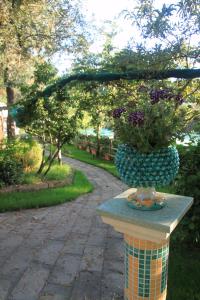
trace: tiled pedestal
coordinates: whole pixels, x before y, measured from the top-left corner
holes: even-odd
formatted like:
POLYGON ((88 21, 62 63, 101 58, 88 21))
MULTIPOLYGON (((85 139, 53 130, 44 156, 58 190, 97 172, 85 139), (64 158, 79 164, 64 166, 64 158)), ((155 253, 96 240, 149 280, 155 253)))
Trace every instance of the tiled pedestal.
POLYGON ((144 240, 136 239, 128 235, 125 235, 125 287, 125 299, 130 300, 134 299, 141 300, 145 299, 152 300, 157 299, 161 300, 165 300, 166 296, 167 282, 168 254, 169 254, 169 245, 168 241, 159 244, 144 240))
POLYGON ((166 202, 166 207, 158 211, 141 211, 132 209, 128 207, 126 198, 130 193, 135 192, 133 188, 124 193, 103 203, 97 210, 104 222, 113 226, 118 231, 124 233, 125 253, 125 276, 124 299, 127 300, 165 300, 167 293, 167 273, 168 267, 169 241, 170 235, 181 219, 193 203, 193 199, 189 197, 165 194, 166 202))

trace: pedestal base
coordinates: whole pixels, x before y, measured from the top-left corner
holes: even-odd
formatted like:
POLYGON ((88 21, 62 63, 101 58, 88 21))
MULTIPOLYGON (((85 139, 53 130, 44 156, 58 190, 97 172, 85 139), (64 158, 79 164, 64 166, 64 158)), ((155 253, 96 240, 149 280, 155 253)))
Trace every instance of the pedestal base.
POLYGON ((166 200, 166 206, 162 209, 158 211, 141 211, 129 208, 127 204, 127 198, 130 194, 135 193, 135 189, 131 189, 116 197, 109 200, 99 206, 97 210, 106 224, 113 226, 115 230, 124 234, 125 244, 125 300, 165 300, 167 292, 167 275, 168 265, 169 243, 169 237, 181 219, 192 205, 193 199, 188 197, 166 194, 161 194, 166 200))
POLYGON ((168 259, 169 249, 169 242, 165 241, 159 244, 145 240, 140 240, 128 235, 124 235, 125 245, 125 300, 166 300, 167 282, 168 259))

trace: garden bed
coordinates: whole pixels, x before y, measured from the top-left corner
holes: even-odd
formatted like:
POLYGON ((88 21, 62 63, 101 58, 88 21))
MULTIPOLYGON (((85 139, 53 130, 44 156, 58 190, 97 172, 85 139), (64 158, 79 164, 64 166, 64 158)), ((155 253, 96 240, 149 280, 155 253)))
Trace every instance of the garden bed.
POLYGON ((43 207, 56 205, 71 201, 75 199, 79 196, 83 194, 91 192, 93 190, 93 186, 88 180, 86 176, 81 172, 76 170, 74 176, 73 184, 61 187, 56 187, 49 189, 37 190, 29 192, 28 191, 24 191, 5 193, 0 193, 0 212, 3 212, 17 210, 43 207))
POLYGON ((21 192, 25 191, 28 192, 33 191, 37 191, 45 189, 60 187, 71 185, 73 182, 75 171, 73 170, 71 170, 71 172, 66 179, 62 180, 46 180, 42 182, 43 181, 33 184, 27 184, 13 185, 1 188, 0 190, 0 194, 6 193, 17 192, 21 192))

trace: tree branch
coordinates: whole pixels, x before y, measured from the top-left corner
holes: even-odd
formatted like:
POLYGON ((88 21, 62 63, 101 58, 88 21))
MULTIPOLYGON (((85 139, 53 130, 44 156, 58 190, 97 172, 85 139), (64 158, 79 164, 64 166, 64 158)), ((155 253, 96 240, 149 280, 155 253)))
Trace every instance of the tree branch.
POLYGON ((89 81, 108 82, 122 79, 127 80, 150 80, 154 79, 158 80, 170 78, 175 78, 192 79, 200 77, 200 69, 171 69, 173 70, 155 71, 150 71, 144 70, 119 73, 100 72, 98 73, 84 73, 72 75, 68 77, 61 78, 55 83, 49 86, 41 92, 39 92, 33 100, 37 101, 37 98, 42 97, 49 97, 55 92, 64 88, 68 84, 73 81, 89 81))

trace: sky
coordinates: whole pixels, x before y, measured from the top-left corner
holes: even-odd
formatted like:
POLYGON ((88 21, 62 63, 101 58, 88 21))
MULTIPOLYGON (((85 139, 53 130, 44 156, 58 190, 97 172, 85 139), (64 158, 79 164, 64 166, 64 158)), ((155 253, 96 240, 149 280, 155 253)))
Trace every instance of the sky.
MULTIPOLYGON (((114 39, 113 42, 114 47, 121 49, 125 47, 129 41, 130 37, 134 36, 139 39, 139 35, 138 35, 130 21, 124 18, 123 16, 119 17, 119 14, 124 10, 131 10, 135 6, 136 2, 135 0, 83 0, 83 12, 85 16, 88 23, 94 25, 98 28, 104 27, 107 32, 111 32, 111 25, 108 21, 115 22, 118 33, 114 39)), ((66 69, 70 68, 72 62, 73 56, 70 57, 64 54, 60 56, 55 56, 53 61, 58 69, 60 74, 65 73, 66 69)), ((96 36, 95 41, 91 47, 90 46, 90 51, 97 53, 97 52, 101 52, 103 44, 105 40, 103 36, 96 36)), ((178 0, 155 0, 154 2, 159 9, 164 4, 174 4, 178 2, 178 0)))

